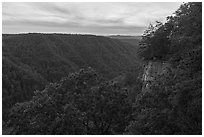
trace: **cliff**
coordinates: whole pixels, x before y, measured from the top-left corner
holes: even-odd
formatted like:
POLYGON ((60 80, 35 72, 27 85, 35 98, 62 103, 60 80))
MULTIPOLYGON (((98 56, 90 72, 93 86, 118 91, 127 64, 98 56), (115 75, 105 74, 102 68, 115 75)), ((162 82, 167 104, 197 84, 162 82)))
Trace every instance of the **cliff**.
POLYGON ((144 71, 142 79, 143 83, 143 87, 142 91, 144 92, 148 91, 152 82, 157 76, 162 74, 165 73, 166 68, 169 66, 169 63, 165 62, 157 61, 149 61, 147 64, 146 66, 145 64, 144 71))

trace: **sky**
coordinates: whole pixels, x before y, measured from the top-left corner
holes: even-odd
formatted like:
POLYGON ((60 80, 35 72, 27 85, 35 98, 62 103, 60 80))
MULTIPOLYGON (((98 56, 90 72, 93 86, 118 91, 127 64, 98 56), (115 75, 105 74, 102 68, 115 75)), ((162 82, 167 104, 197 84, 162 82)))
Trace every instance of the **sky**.
POLYGON ((34 2, 24 3, 20 2, 16 3, 12 2, 3 2, 2 7, 2 32, 5 33, 60 33, 83 34, 108 35, 139 35, 143 34, 144 30, 148 27, 150 23, 154 23, 156 20, 160 21, 165 22, 167 16, 172 15, 179 7, 182 3, 170 2, 152 2, 154 3, 146 2, 122 2, 118 3, 114 2, 110 3, 109 2, 103 3, 99 2, 93 3, 88 2, 84 3, 80 2, 81 3, 68 2, 64 3, 56 2, 55 3, 51 2, 34 2))

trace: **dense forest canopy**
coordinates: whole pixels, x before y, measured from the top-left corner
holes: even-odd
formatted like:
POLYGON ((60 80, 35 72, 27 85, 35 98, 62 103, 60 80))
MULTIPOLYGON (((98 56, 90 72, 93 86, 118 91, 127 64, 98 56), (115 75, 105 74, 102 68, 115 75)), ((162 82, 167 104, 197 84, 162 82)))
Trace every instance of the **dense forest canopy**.
POLYGON ((157 20, 155 25, 150 24, 149 28, 144 32, 141 43, 140 54, 144 59, 150 60, 154 58, 155 58, 161 59, 167 57, 171 57, 172 54, 176 55, 183 51, 185 52, 186 50, 193 49, 199 46, 201 46, 202 42, 202 3, 193 3, 189 2, 191 3, 186 3, 180 6, 180 7, 172 16, 168 16, 167 19, 166 23, 162 23, 158 21, 157 20))
POLYGON ((141 42, 140 53, 141 58, 147 61, 158 61, 171 63, 170 65, 165 73, 156 77, 150 87, 150 91, 145 93, 140 98, 136 100, 135 107, 135 119, 129 127, 130 134, 202 134, 202 3, 196 2, 190 2, 182 5, 180 7, 172 16, 167 17, 167 21, 163 24, 159 22, 154 26, 150 25, 149 29, 144 34, 141 42))
POLYGON ((89 68, 88 70, 82 70, 78 73, 71 74, 57 83, 53 83, 49 85, 42 91, 36 91, 31 101, 25 103, 21 103, 17 104, 12 108, 11 112, 9 125, 15 127, 22 125, 16 129, 14 134, 122 134, 131 119, 131 101, 127 100, 128 94, 127 89, 123 88, 119 85, 113 82, 102 82, 99 76, 94 70, 89 68))
POLYGON ((3 54, 2 60, 3 66, 3 73, 2 77, 3 83, 3 119, 6 120, 8 115, 7 113, 9 108, 15 104, 15 103, 30 100, 34 94, 33 90, 43 90, 46 84, 59 81, 62 78, 66 76, 71 72, 75 72, 82 68, 86 68, 91 67, 93 68, 107 79, 111 79, 121 74, 126 72, 130 68, 134 68, 138 61, 136 53, 137 49, 135 45, 131 45, 120 41, 116 39, 111 39, 106 37, 90 35, 52 34, 47 34, 31 33, 29 34, 3 34, 3 48, 2 46, 3 54))
MULTIPOLYGON (((84 69, 66 76, 59 81, 48 84, 43 90, 38 90, 33 93, 33 97, 28 101, 20 103, 16 103, 9 112, 8 120, 5 124, 4 134, 99 134, 120 134, 159 135, 167 135, 202 134, 202 2, 190 2, 182 4, 178 10, 171 16, 167 17, 166 23, 157 22, 156 25, 152 25, 145 31, 140 43, 139 52, 135 51, 130 51, 124 47, 119 46, 125 55, 130 53, 135 55, 138 53, 144 64, 152 62, 168 63, 164 72, 155 76, 153 81, 149 84, 149 88, 144 88, 142 79, 143 67, 138 64, 123 76, 116 77, 112 80, 104 79, 101 73, 99 73, 92 68, 84 69)), ((17 76, 14 71, 16 66, 10 57, 5 63, 11 62, 10 70, 11 76, 22 78, 19 72, 17 76)), ((110 45, 107 49, 114 52, 114 46, 110 45)), ((39 81, 44 81, 43 77, 39 77, 39 81)), ((24 69, 27 70, 30 66, 25 66, 24 69)), ((2 97, 7 97, 5 92, 2 97)), ((117 41, 112 41, 113 45, 117 41)), ((8 82, 11 80, 7 77, 8 82)))

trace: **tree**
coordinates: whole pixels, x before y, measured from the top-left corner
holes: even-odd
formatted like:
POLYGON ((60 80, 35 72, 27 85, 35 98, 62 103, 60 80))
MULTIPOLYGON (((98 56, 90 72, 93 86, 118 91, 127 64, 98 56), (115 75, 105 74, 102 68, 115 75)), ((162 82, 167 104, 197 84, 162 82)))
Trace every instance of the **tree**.
POLYGON ((49 85, 42 91, 35 91, 35 95, 30 101, 16 104, 12 109, 10 114, 8 126, 13 127, 13 134, 122 134, 124 130, 131 118, 131 103, 127 99, 127 91, 121 88, 117 83, 111 82, 101 82, 100 78, 94 70, 90 68, 91 69, 85 70, 80 70, 80 72, 71 74, 67 77, 63 78, 59 83, 53 83, 49 85))
POLYGON ((202 40, 202 3, 200 2, 188 2, 190 3, 185 3, 182 5, 180 7, 174 14, 174 15, 167 18, 167 23, 173 25, 170 37, 171 41, 171 52, 175 52, 180 53, 178 52, 185 50, 183 49, 187 49, 191 48, 192 49, 201 44, 202 40))
MULTIPOLYGON (((154 42, 160 41, 161 39, 165 41, 163 42, 169 44, 169 55, 166 61, 170 64, 168 68, 166 68, 163 74, 157 76, 150 86, 150 91, 138 95, 134 105, 134 119, 129 125, 126 130, 130 134, 202 134, 202 43, 202 34, 201 30, 202 26, 202 3, 190 3, 192 2, 181 5, 180 7, 175 13, 175 15, 167 18, 167 22, 161 27, 152 33, 152 37, 150 39, 150 44, 145 49, 154 48, 150 46, 156 45, 154 42), (162 38, 163 34, 165 37, 162 38)), ((145 59, 151 60, 151 57, 145 59)), ((153 58, 153 53, 151 55, 153 58)), ((154 56, 156 55, 154 52, 154 56)))
POLYGON ((169 40, 168 36, 169 34, 169 30, 166 29, 165 24, 164 26, 161 22, 157 21, 155 26, 154 27, 151 23, 148 29, 144 32, 141 43, 140 44, 140 51, 139 55, 145 59, 149 60, 154 58, 161 59, 166 56, 166 55, 168 52, 169 40))

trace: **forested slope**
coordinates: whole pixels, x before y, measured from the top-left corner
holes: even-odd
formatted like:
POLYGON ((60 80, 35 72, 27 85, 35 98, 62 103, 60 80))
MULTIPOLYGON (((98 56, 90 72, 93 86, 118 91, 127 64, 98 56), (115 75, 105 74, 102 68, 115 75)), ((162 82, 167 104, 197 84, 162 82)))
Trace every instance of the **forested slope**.
POLYGON ((121 35, 111 35, 113 36, 108 36, 108 37, 113 39, 117 39, 121 41, 132 45, 139 48, 139 42, 140 42, 142 37, 140 36, 127 36, 123 35, 125 36, 121 35))
MULTIPOLYGON (((136 50, 134 46, 112 39, 100 36, 88 35, 76 35, 54 34, 39 34, 36 33, 32 34, 3 34, 3 48, 3 95, 3 111, 11 107, 15 103, 24 101, 31 98, 34 90, 42 90, 46 84, 60 80, 62 77, 66 76, 71 72, 75 72, 82 68, 86 68, 91 67, 101 74, 106 78, 112 78, 132 67, 134 67, 137 63, 137 55, 135 54, 136 50)), ((3 112, 3 116, 5 116, 3 112)))
POLYGON ((180 7, 173 16, 167 17, 166 23, 157 22, 157 25, 150 25, 149 29, 144 34, 140 46, 140 56, 147 62, 166 62, 169 64, 163 74, 154 75, 154 79, 149 83, 148 92, 141 93, 136 100, 135 106, 135 119, 128 128, 130 134, 202 134, 202 3, 190 2, 182 5, 180 7))
MULTIPOLYGON (((141 74, 143 67, 138 65, 133 70, 129 69, 128 73, 124 76, 119 76, 112 80, 105 80, 93 68, 83 69, 77 72, 69 74, 57 82, 48 84, 43 90, 34 92, 34 96, 28 101, 21 103, 16 103, 12 108, 8 116, 9 121, 5 123, 6 134, 43 134, 47 135, 52 134, 99 134, 122 134, 155 135, 198 135, 202 134, 202 28, 202 3, 191 2, 182 4, 178 10, 171 16, 167 17, 167 21, 164 23, 159 22, 155 25, 151 25, 145 32, 142 39, 139 50, 139 54, 141 58, 147 64, 154 61, 153 66, 147 65, 151 70, 157 70, 162 72, 162 63, 166 62, 165 73, 160 73, 153 75, 153 79, 149 84, 149 88, 148 92, 142 92, 142 80, 141 74)), ((118 50, 125 51, 123 54, 133 53, 119 46, 118 50)), ((110 48, 111 53, 115 51, 114 48, 110 48)))

